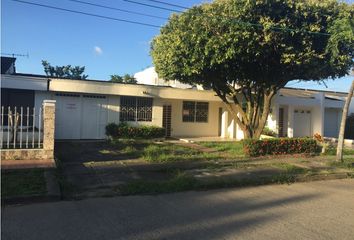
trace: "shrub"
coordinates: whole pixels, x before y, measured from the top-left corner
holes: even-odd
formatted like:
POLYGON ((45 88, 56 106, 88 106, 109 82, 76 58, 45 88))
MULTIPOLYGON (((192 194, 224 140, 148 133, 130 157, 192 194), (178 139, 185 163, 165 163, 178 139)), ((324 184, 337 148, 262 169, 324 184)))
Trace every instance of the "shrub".
POLYGON ((264 127, 263 131, 262 132, 263 135, 272 136, 273 137, 277 137, 277 133, 269 128, 268 127, 264 127))
POLYGON ((319 149, 318 144, 317 146, 316 140, 309 138, 276 138, 272 139, 267 139, 259 140, 249 139, 243 140, 243 144, 245 155, 253 157, 265 155, 272 155, 293 154, 304 153, 309 154, 313 154, 318 153, 319 149))
POLYGON ((158 138, 164 137, 165 133, 165 132, 164 128, 153 126, 132 126, 126 123, 123 122, 119 124, 111 123, 106 126, 106 135, 111 138, 129 138, 127 139, 141 138, 145 139, 158 138))

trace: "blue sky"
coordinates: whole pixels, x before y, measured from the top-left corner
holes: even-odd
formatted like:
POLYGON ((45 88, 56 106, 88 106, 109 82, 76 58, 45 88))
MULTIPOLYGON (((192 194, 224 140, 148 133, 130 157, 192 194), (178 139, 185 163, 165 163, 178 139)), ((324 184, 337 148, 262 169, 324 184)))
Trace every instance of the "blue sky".
MULTIPOLYGON (((137 25, 108 20, 33 6, 7 0, 2 0, 1 18, 2 22, 1 29, 1 53, 12 53, 29 54, 29 58, 18 56, 16 64, 17 72, 44 74, 41 60, 47 60, 53 65, 64 65, 68 64, 86 66, 86 72, 90 79, 98 79, 107 80, 111 74, 132 74, 152 65, 152 61, 149 55, 149 41, 160 32, 158 28, 137 25)), ((107 16, 141 22, 160 26, 164 24, 165 20, 129 14, 116 11, 89 6, 66 0, 57 1, 51 0, 24 0, 34 2, 107 16)), ((82 0, 90 2, 167 18, 172 13, 168 11, 141 6, 121 0, 95 0, 82 0)), ((307 83, 288 83, 292 87, 323 89, 338 91, 347 91, 353 77, 346 77, 334 81, 330 79, 327 83, 328 89, 323 85, 319 85, 313 82, 307 83)), ((196 0, 163 0, 163 1, 188 7, 206 1, 196 0)), ((134 0, 150 4, 155 4, 144 0, 134 0)))

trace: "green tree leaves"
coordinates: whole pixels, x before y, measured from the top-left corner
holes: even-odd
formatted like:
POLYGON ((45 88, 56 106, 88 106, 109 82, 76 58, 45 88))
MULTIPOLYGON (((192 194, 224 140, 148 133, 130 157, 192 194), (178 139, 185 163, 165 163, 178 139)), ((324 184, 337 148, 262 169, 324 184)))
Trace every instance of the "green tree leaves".
POLYGON ((112 82, 119 83, 123 83, 136 84, 137 82, 137 81, 134 77, 133 75, 125 74, 124 76, 116 75, 111 75, 111 77, 110 81, 112 82))
POLYGON ((44 68, 44 72, 45 72, 47 76, 54 77, 62 78, 75 79, 87 79, 88 75, 83 74, 85 70, 85 67, 82 67, 78 66, 72 67, 71 65, 61 66, 51 66, 51 65, 48 61, 44 60, 42 60, 42 64, 44 68))
POLYGON ((151 46, 151 54, 157 73, 164 79, 176 80, 191 84, 200 84, 211 87, 227 105, 247 137, 257 137, 263 128, 268 113, 270 102, 277 91, 292 80, 313 81, 321 81, 328 78, 336 78, 346 75, 353 66, 354 50, 353 24, 354 14, 353 6, 332 0, 293 1, 289 0, 258 1, 238 0, 216 0, 212 2, 196 6, 180 14, 171 16, 169 21, 161 30, 160 34, 153 39, 151 46), (247 101, 247 109, 243 110, 240 105, 243 101, 247 101))

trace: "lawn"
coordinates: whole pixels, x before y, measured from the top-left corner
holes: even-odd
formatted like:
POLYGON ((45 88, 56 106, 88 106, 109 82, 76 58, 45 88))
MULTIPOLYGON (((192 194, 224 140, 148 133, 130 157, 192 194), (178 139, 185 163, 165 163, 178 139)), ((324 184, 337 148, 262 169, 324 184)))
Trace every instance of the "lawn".
POLYGON ((3 170, 1 177, 1 193, 2 197, 24 196, 33 195, 40 195, 46 193, 46 183, 44 175, 44 170, 40 169, 26 169, 24 170, 3 170))
POLYGON ((151 144, 144 149, 142 156, 143 159, 149 162, 168 162, 185 161, 208 160, 216 160, 221 159, 219 155, 215 153, 205 153, 197 150, 182 146, 168 143, 162 144, 151 144))
POLYGON ((222 158, 216 153, 205 153, 198 150, 183 146, 167 142, 155 142, 147 140, 114 140, 109 143, 109 148, 100 150, 100 154, 115 154, 118 158, 123 159, 124 157, 129 158, 141 159, 150 163, 162 163, 184 161, 211 160, 216 160, 222 158))
POLYGON ((221 153, 225 154, 225 153, 230 157, 244 157, 243 146, 242 142, 238 141, 234 141, 230 142, 201 142, 197 144, 210 148, 213 148, 221 153))
POLYGON ((292 155, 270 156, 251 158, 243 156, 242 142, 205 142, 194 144, 177 143, 165 141, 137 140, 120 140, 118 141, 94 142, 77 142, 57 143, 56 148, 56 154, 59 164, 58 169, 62 171, 59 180, 64 196, 76 198, 103 194, 114 195, 126 195, 144 193, 157 193, 181 191, 194 189, 198 190, 223 187, 255 185, 273 183, 290 183, 296 181, 296 177, 310 177, 317 174, 327 175, 338 172, 344 174, 348 173, 349 178, 353 172, 354 156, 346 155, 344 163, 334 163, 335 156, 318 155, 320 156, 292 155), (150 164, 152 163, 164 163, 162 164, 150 164), (182 162, 176 165, 175 162, 182 162))

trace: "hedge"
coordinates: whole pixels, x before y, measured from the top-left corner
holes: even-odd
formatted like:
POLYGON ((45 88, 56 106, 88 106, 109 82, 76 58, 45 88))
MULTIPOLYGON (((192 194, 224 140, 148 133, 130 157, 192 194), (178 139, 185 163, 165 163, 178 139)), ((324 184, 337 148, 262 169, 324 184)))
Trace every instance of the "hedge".
POLYGON ((267 139, 259 140, 249 139, 243 140, 243 144, 244 152, 247 156, 256 157, 256 156, 269 155, 295 154, 303 153, 310 154, 314 154, 319 152, 319 147, 317 144, 316 140, 309 138, 275 138, 271 139, 267 139))
POLYGON ((119 124, 113 123, 111 123, 106 126, 106 135, 111 138, 127 138, 131 139, 138 138, 149 139, 156 138, 160 138, 165 136, 165 129, 160 127, 152 126, 132 126, 126 123, 123 122, 119 124))

